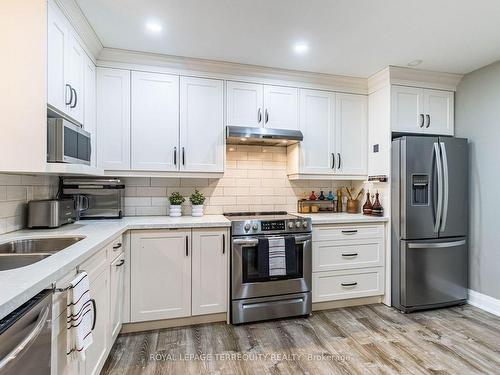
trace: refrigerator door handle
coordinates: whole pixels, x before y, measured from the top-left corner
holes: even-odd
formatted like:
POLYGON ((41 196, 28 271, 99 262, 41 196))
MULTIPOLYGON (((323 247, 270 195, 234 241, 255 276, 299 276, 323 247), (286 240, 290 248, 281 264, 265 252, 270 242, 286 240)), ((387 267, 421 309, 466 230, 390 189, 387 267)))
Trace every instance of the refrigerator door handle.
POLYGON ((447 220, 448 209, 449 199, 449 177, 448 164, 446 148, 444 142, 440 142, 441 151, 442 159, 444 180, 443 187, 444 194, 443 201, 443 205, 442 222, 440 231, 442 232, 445 231, 447 220))
POLYGON ((466 240, 460 240, 458 241, 447 242, 437 243, 410 243, 408 244, 408 248, 416 249, 420 249, 441 248, 447 248, 461 246, 466 244, 466 240))
POLYGON ((434 145, 434 149, 436 160, 437 179, 438 185, 437 209, 436 214, 434 229, 434 233, 438 233, 441 225, 442 210, 443 204, 442 199, 443 201, 443 175, 442 162, 439 144, 436 142, 434 145))

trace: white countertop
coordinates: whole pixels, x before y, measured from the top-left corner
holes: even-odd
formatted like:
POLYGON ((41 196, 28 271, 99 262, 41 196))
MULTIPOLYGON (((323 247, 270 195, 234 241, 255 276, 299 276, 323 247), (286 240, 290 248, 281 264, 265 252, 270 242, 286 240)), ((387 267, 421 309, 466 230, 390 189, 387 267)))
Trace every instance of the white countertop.
MULTIPOLYGON (((41 291, 62 278, 78 265, 105 246, 117 236, 129 230, 207 227, 230 227, 230 221, 221 215, 206 215, 202 217, 195 217, 185 216, 174 218, 163 216, 135 217, 126 217, 120 220, 108 220, 82 221, 51 230, 33 230, 25 229, 0 236, 0 243, 25 238, 86 236, 84 239, 59 252, 31 265, 13 270, 0 271, 0 319, 8 314, 41 291)), ((387 221, 388 217, 373 217, 360 214, 334 213, 318 213, 314 214, 296 214, 303 217, 308 217, 312 219, 312 224, 337 224, 348 223, 381 222, 387 221)))
POLYGON ((51 287, 51 284, 60 279, 82 262, 104 247, 117 236, 128 230, 139 229, 159 229, 205 227, 229 227, 231 222, 221 215, 206 215, 202 217, 195 217, 185 216, 177 218, 172 218, 164 216, 144 217, 126 217, 120 220, 108 220, 82 221, 55 229, 31 230, 27 229, 6 234, 0 236, 0 243, 22 238, 61 237, 86 236, 84 239, 40 261, 28 266, 12 270, 0 271, 0 319, 5 316, 44 289, 51 287))
POLYGON ((337 224, 360 223, 386 222, 390 219, 387 217, 380 217, 370 216, 364 215, 360 213, 356 214, 344 213, 317 213, 309 214, 297 213, 295 214, 302 217, 311 218, 311 219, 313 225, 318 224, 337 224))

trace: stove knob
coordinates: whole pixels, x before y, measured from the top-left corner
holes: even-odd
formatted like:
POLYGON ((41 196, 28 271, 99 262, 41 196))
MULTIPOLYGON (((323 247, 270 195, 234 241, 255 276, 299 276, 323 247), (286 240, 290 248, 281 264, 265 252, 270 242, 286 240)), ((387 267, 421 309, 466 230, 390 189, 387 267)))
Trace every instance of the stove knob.
POLYGON ((300 221, 297 221, 295 224, 296 228, 300 228, 301 224, 300 221))
POLYGON ((308 222, 307 221, 303 221, 302 226, 304 227, 302 228, 307 228, 308 226, 308 222))
POLYGON ((288 227, 289 229, 293 229, 294 225, 293 222, 288 222, 288 227))
POLYGON ((245 231, 249 231, 251 226, 250 227, 250 223, 249 225, 248 223, 244 225, 244 229, 245 231))
POLYGON ((258 230, 258 225, 257 224, 253 224, 252 229, 254 230, 258 230))

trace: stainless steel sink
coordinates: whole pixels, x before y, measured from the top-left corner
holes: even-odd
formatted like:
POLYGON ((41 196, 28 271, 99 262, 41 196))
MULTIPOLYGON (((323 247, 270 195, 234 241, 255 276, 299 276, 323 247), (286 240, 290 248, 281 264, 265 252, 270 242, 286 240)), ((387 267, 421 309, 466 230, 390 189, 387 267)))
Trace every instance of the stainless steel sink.
POLYGON ((82 236, 75 236, 73 237, 33 238, 16 240, 0 244, 0 271, 23 267, 39 261, 51 255, 72 245, 85 238, 82 236))

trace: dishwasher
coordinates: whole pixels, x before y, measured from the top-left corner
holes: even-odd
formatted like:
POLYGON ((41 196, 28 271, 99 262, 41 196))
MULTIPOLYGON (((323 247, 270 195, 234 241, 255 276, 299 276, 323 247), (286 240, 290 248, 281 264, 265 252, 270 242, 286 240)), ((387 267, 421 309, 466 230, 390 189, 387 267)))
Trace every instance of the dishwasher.
POLYGON ((41 375, 50 375, 51 369, 51 327, 52 305, 52 290, 44 290, 1 320, 0 321, 0 375, 34 374, 41 375))

